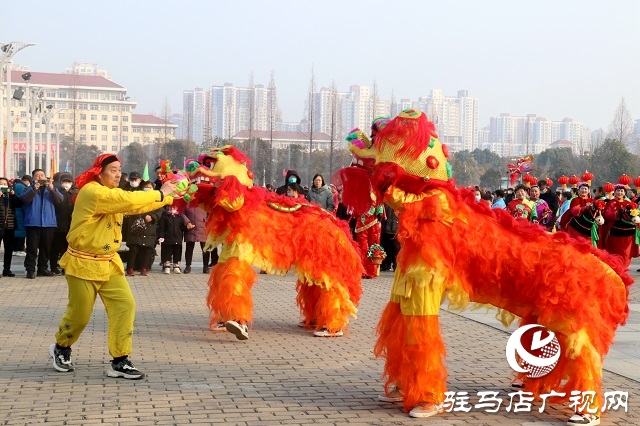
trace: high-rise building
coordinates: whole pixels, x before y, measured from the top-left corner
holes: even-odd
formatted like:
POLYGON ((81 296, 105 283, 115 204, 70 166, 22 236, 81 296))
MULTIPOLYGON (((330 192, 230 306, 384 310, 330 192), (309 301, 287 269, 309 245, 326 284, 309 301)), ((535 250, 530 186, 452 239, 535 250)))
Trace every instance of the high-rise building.
POLYGON ((271 106, 274 97, 270 95, 270 89, 260 84, 250 87, 236 87, 230 83, 226 83, 222 86, 212 86, 210 94, 210 110, 209 119, 212 137, 228 139, 244 130, 269 130, 271 125, 275 126, 275 122, 277 105, 271 106))
POLYGON ((551 121, 533 114, 525 116, 512 116, 507 113, 502 113, 499 117, 490 117, 490 124, 488 141, 481 147, 489 149, 499 155, 508 157, 532 154, 537 154, 547 149, 554 143, 559 146, 572 146, 574 151, 578 152, 583 145, 583 125, 567 118, 561 121, 551 121), (557 141, 569 141, 558 145, 557 141))
POLYGON ((467 89, 458 91, 457 97, 448 97, 444 95, 441 89, 432 89, 428 97, 422 97, 411 107, 423 110, 435 124, 440 141, 447 144, 452 152, 464 150, 471 151, 479 147, 477 138, 479 128, 479 98, 469 97, 467 89))

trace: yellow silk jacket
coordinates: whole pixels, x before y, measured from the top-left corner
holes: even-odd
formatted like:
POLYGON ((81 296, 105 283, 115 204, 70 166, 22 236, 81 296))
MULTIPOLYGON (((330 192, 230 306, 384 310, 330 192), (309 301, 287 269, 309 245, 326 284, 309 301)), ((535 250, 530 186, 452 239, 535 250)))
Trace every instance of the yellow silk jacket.
POLYGON ((70 230, 67 236, 69 247, 59 262, 65 273, 79 278, 94 281, 105 281, 109 280, 112 263, 120 273, 124 275, 124 269, 122 261, 117 253, 122 239, 122 230, 123 214, 137 214, 151 211, 172 203, 173 199, 169 196, 162 197, 162 193, 157 190, 128 192, 118 188, 112 189, 106 187, 97 182, 90 182, 83 186, 78 194, 73 212, 70 230))

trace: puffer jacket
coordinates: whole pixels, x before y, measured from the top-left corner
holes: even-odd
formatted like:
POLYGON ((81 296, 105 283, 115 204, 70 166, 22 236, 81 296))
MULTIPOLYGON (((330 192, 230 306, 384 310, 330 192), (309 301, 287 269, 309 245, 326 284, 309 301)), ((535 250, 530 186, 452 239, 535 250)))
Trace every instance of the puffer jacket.
POLYGON ((331 212, 335 211, 334 199, 333 194, 329 186, 325 185, 317 189, 314 187, 309 190, 306 195, 306 199, 309 201, 317 204, 324 209, 331 212))
POLYGON ((54 204, 60 204, 62 201, 62 196, 56 188, 52 192, 48 187, 42 186, 36 191, 33 186, 26 188, 19 198, 23 202, 24 218, 24 223, 25 227, 49 227, 56 228, 57 224, 55 208, 54 204))
POLYGON ((158 223, 164 212, 164 207, 150 212, 129 216, 129 227, 136 220, 139 218, 143 218, 148 215, 151 217, 151 222, 146 222, 146 228, 143 235, 135 235, 129 231, 128 233, 127 246, 130 247, 134 245, 149 247, 155 247, 156 244, 158 223))

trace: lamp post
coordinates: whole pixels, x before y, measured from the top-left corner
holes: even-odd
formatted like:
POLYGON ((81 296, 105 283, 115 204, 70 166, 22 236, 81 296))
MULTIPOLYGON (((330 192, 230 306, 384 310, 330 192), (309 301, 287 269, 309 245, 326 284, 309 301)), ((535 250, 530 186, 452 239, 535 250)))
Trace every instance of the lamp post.
POLYGON ((9 177, 14 176, 14 167, 10 153, 12 152, 13 136, 11 114, 11 100, 12 96, 11 79, 12 57, 24 48, 35 45, 35 43, 19 42, 14 41, 6 44, 0 42, 0 88, 2 85, 2 70, 6 69, 6 117, 3 117, 2 95, 0 93, 0 160, 0 170, 2 175, 9 177), (3 142, 3 135, 5 132, 4 126, 6 126, 6 146, 3 142), (10 159, 7 165, 6 161, 7 157, 10 159))

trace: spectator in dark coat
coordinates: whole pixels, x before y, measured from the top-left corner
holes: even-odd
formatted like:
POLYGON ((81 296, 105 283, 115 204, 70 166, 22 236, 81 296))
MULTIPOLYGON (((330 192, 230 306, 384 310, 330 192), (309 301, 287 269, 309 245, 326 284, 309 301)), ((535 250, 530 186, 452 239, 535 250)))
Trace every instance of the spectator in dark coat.
POLYGON ((393 209, 385 203, 384 206, 386 219, 383 219, 382 224, 381 241, 381 245, 384 249, 387 255, 381 265, 381 271, 393 271, 396 266, 396 257, 400 248, 400 244, 396 238, 396 234, 398 230, 398 218, 393 209))
MULTIPOLYGON (((129 216, 129 222, 133 228, 129 230, 129 235, 127 245, 129 249, 126 273, 127 276, 134 276, 137 265, 140 265, 140 274, 143 276, 148 276, 148 271, 151 267, 153 260, 155 247, 157 239, 157 230, 158 224, 165 210, 161 208, 150 212, 136 215, 129 216)), ((142 191, 154 190, 154 182, 148 181, 143 184, 142 191)))
MULTIPOLYGON (((26 256, 25 248, 26 230, 24 224, 24 212, 20 203, 20 207, 15 207, 16 226, 14 236, 14 249, 13 256, 26 256)), ((32 184, 32 179, 30 175, 25 175, 18 181, 14 182, 13 190, 16 196, 20 197, 24 190, 32 184)))
POLYGON ((301 184, 301 180, 298 174, 295 170, 288 170, 285 177, 285 182, 283 186, 281 186, 276 189, 276 193, 279 195, 286 195, 287 189, 287 185, 290 183, 295 183, 299 185, 301 184))
POLYGON ((51 270, 54 274, 58 275, 62 273, 58 265, 58 261, 62 255, 66 252, 68 245, 66 238, 70 228, 72 215, 74 207, 73 197, 79 192, 74 183, 73 177, 69 173, 63 172, 58 175, 58 183, 57 187, 62 196, 62 200, 60 204, 55 205, 56 218, 57 226, 54 232, 50 262, 51 270))
POLYGON ((17 224, 15 214, 16 207, 21 205, 20 201, 13 191, 9 186, 7 178, 2 177, 0 180, 0 239, 4 246, 4 264, 2 276, 9 277, 14 277, 15 275, 11 270, 11 265, 14 247, 14 237, 17 224))
POLYGON ((547 181, 542 179, 538 181, 538 185, 540 192, 539 198, 545 201, 548 205, 552 215, 548 220, 546 225, 548 230, 551 231, 555 224, 559 207, 559 201, 557 196, 548 187, 547 181))
POLYGON ((190 273, 195 244, 199 243, 202 251, 203 263, 203 273, 209 273, 209 262, 210 256, 214 258, 211 263, 215 265, 218 260, 217 247, 212 252, 204 251, 205 244, 207 239, 205 225, 207 217, 207 213, 202 209, 198 207, 186 207, 182 214, 183 219, 187 229, 184 235, 184 241, 186 242, 185 255, 185 259, 186 265, 184 271, 185 274, 190 273))
POLYGON ((318 204, 322 208, 332 213, 335 209, 334 199, 333 194, 329 186, 325 184, 322 174, 316 174, 313 178, 313 183, 311 188, 306 195, 306 199, 311 202, 318 204))
POLYGON ((161 261, 163 265, 163 271, 166 275, 171 273, 171 264, 173 260, 173 273, 181 274, 180 264, 182 253, 182 244, 185 230, 187 229, 181 214, 179 214, 175 206, 167 206, 158 224, 158 235, 161 246, 161 261))

